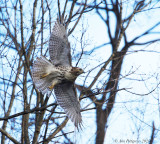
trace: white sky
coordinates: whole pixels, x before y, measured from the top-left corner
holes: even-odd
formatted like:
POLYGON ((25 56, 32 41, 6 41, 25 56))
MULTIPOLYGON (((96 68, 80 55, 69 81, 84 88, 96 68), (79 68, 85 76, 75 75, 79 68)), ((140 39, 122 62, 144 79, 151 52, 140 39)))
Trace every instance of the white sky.
MULTIPOLYGON (((116 103, 111 115, 110 115, 108 124, 109 126, 106 134, 104 143, 111 144, 119 142, 126 143, 127 140, 139 144, 143 142, 148 143, 151 133, 152 120, 154 121, 157 129, 160 122, 157 102, 156 98, 160 97, 155 92, 147 96, 136 96, 124 91, 117 93, 116 103), (139 140, 137 138, 139 134, 139 140), (137 132, 139 128, 139 133, 137 132), (144 115, 141 113, 144 112, 144 115)), ((160 58, 159 41, 149 46, 142 46, 140 47, 136 46, 130 48, 129 53, 124 59, 123 68, 121 74, 123 75, 127 74, 131 70, 136 72, 128 77, 134 79, 146 79, 159 73, 160 69, 160 58), (141 50, 152 50, 158 52, 142 52, 130 53, 136 50, 141 50)), ((128 40, 132 40, 136 36, 140 34, 152 26, 160 20, 159 14, 160 10, 150 11, 151 12, 142 13, 138 16, 133 19, 131 24, 127 31, 128 35, 127 36, 128 40)), ((89 36, 93 41, 93 47, 98 46, 102 44, 107 42, 106 31, 107 33, 106 27, 104 23, 97 15, 92 14, 88 16, 86 20, 88 24, 88 30, 89 36)), ((129 88, 130 91, 140 94, 144 94, 155 88, 157 83, 157 79, 152 77, 153 78, 148 79, 145 83, 140 81, 130 80, 125 79, 121 81, 119 87, 122 88, 129 88)), ((83 132, 83 135, 80 143, 90 144, 94 143, 96 129, 92 123, 95 122, 94 115, 90 116, 89 112, 83 115, 83 121, 85 121, 87 126, 83 132)), ((103 62, 110 54, 110 50, 109 46, 105 46, 105 47, 97 50, 96 58, 97 56, 103 62), (104 53, 104 49, 108 51, 104 53)), ((141 42, 149 40, 156 38, 160 38, 158 34, 156 35, 149 35, 149 36, 139 40, 141 42)), ((160 27, 155 30, 160 31, 160 27)), ((155 141, 155 143, 159 143, 155 141)))

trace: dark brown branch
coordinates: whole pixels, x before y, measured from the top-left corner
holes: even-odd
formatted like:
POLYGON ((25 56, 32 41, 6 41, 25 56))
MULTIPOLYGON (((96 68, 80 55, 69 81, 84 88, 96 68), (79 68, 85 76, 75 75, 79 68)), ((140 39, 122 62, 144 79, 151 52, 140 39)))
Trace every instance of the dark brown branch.
MULTIPOLYGON (((45 108, 43 111, 40 111, 40 113, 37 113, 36 116, 36 121, 34 135, 33 139, 33 143, 37 143, 38 138, 40 133, 40 130, 42 126, 45 112, 45 108)), ((43 100, 42 100, 41 104, 42 102, 44 107, 46 107, 47 103, 49 99, 47 96, 44 101, 43 103, 43 100)))
MULTIPOLYGON (((82 10, 81 11, 79 16, 76 22, 72 28, 69 32, 68 35, 70 35, 73 31, 77 25, 82 16, 82 14, 83 14, 87 4, 87 0, 85 0, 85 5, 84 5, 82 10)), ((78 12, 77 11, 77 13, 78 13, 78 12)))
POLYGON ((60 1, 58 0, 58 13, 60 14, 58 14, 60 22, 61 23, 63 23, 63 18, 61 16, 60 3, 60 1))
POLYGON ((68 117, 65 118, 65 119, 59 127, 57 128, 56 129, 52 134, 48 136, 48 137, 44 142, 44 144, 48 144, 48 143, 51 139, 55 137, 56 134, 61 131, 62 128, 66 125, 68 121, 68 117))
POLYGON ((42 56, 43 43, 43 38, 44 24, 44 11, 43 0, 41 0, 41 6, 42 12, 42 16, 41 29, 41 54, 42 56))
POLYGON ((19 142, 8 133, 4 130, 0 128, 0 132, 7 137, 15 144, 21 144, 19 142))
POLYGON ((57 106, 56 104, 51 110, 51 113, 46 121, 46 125, 45 132, 43 139, 43 141, 45 141, 47 134, 48 127, 49 123, 49 121, 51 118, 57 106))
POLYGON ((154 89, 153 89, 147 93, 143 94, 140 94, 136 93, 126 90, 128 92, 135 95, 142 96, 146 96, 152 93, 153 92, 159 87, 160 83, 158 84, 157 85, 154 89))
POLYGON ((65 16, 65 14, 67 6, 68 0, 66 0, 65 5, 63 10, 62 17, 63 19, 65 16))
POLYGON ((0 117, 0 121, 4 120, 8 120, 16 117, 30 113, 32 113, 46 110, 46 108, 56 105, 58 104, 56 103, 51 103, 53 104, 49 104, 49 105, 37 108, 37 107, 32 109, 28 111, 25 111, 18 113, 15 114, 7 117, 1 118, 0 117))
POLYGON ((96 82, 99 77, 105 69, 106 67, 113 58, 114 56, 114 55, 113 53, 107 61, 106 61, 104 65, 99 71, 92 82, 91 83, 89 87, 87 88, 89 89, 93 88, 92 87, 96 82))
POLYGON ((149 144, 153 144, 155 135, 155 130, 154 121, 152 124, 152 132, 149 144))

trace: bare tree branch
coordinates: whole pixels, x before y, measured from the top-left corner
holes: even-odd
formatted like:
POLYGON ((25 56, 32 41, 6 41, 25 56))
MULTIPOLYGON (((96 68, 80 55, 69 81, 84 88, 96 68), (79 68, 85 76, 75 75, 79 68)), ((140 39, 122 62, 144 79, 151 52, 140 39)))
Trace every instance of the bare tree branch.
POLYGON ((17 144, 21 144, 19 142, 10 135, 4 130, 0 128, 0 132, 7 137, 14 143, 17 144))
POLYGON ((151 137, 149 143, 149 144, 153 144, 155 135, 155 128, 154 123, 153 121, 152 128, 152 132, 151 137))

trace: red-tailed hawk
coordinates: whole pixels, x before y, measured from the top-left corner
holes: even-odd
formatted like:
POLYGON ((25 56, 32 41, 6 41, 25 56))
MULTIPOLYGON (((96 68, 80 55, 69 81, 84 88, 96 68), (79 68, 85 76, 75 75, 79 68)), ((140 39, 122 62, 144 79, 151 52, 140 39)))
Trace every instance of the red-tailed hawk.
POLYGON ((83 69, 76 67, 72 67, 71 62, 70 43, 69 45, 67 32, 66 30, 64 24, 60 23, 58 19, 57 20, 53 28, 53 29, 52 33, 50 37, 49 48, 49 52, 51 61, 47 60, 46 58, 42 56, 39 58, 37 58, 33 65, 32 74, 32 78, 36 88, 43 94, 47 93, 50 94, 53 88, 55 93, 58 104, 62 107, 67 115, 71 120, 77 128, 81 126, 82 119, 81 117, 80 108, 80 104, 77 98, 76 91, 74 85, 74 83, 76 79, 79 75, 83 73, 83 69))

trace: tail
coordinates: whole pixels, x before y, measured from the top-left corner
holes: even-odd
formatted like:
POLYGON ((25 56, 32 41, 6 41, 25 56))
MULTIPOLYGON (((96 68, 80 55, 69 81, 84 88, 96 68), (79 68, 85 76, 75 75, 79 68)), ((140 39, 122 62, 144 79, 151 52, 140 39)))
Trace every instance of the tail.
POLYGON ((50 94, 51 90, 48 88, 51 84, 52 86, 52 79, 51 79, 46 75, 49 75, 54 66, 53 65, 50 61, 49 61, 43 56, 39 57, 41 58, 37 58, 33 65, 32 72, 32 78, 36 88, 37 89, 44 94, 48 92, 50 92, 47 94, 50 94), (45 75, 47 76, 42 78, 43 75, 45 75))

